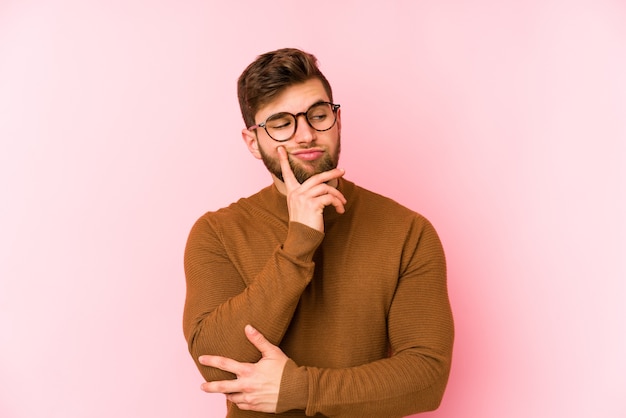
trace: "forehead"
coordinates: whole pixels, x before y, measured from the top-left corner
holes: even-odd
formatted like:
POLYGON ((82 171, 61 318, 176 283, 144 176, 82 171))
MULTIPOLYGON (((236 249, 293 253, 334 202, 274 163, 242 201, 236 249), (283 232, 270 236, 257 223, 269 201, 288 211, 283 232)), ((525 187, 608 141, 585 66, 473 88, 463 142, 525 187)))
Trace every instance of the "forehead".
POLYGON ((288 87, 275 98, 267 104, 263 106, 257 111, 255 119, 258 121, 263 120, 276 113, 287 112, 294 114, 305 111, 312 105, 320 101, 330 101, 321 81, 317 78, 313 78, 303 83, 295 84, 288 87))

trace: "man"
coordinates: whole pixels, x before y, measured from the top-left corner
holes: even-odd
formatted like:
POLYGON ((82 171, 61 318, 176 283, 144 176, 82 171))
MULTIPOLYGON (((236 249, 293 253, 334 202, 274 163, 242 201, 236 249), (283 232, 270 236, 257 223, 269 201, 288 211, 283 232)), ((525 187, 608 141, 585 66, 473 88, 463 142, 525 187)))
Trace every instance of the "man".
POLYGON ((272 176, 273 185, 218 211, 205 214, 192 226, 185 253, 187 292, 183 323, 189 350, 207 382, 201 386, 205 392, 226 394, 228 417, 305 417, 398 417, 438 408, 449 376, 453 338, 453 322, 447 294, 444 254, 435 230, 425 218, 391 200, 368 191, 343 178, 344 170, 337 168, 340 151, 341 114, 339 105, 334 104, 330 85, 317 66, 316 57, 296 49, 282 49, 261 55, 243 72, 238 81, 238 96, 246 127, 241 134, 252 156, 263 161, 272 176))

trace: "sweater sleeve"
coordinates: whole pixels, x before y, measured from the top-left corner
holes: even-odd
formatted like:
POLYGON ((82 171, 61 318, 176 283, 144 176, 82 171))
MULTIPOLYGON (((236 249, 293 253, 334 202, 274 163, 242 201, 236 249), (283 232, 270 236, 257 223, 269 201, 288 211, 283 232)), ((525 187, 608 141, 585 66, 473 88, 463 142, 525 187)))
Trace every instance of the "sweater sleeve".
POLYGON ((219 228, 209 217, 202 217, 194 225, 188 238, 184 260, 187 289, 183 318, 183 330, 192 356, 204 378, 208 381, 230 379, 235 376, 227 372, 198 364, 198 356, 206 354, 225 356, 243 362, 257 362, 260 358, 260 353, 246 338, 243 330, 246 324, 252 324, 273 344, 278 345, 288 327, 301 294, 312 278, 314 267, 312 260, 313 254, 323 239, 323 233, 297 223, 290 223, 284 244, 277 246, 257 276, 252 278, 242 278, 240 271, 230 258, 221 238, 219 228))
POLYGON ((304 409, 308 417, 319 413, 329 417, 359 417, 370 416, 399 417, 436 409, 440 404, 449 375, 453 341, 453 321, 447 292, 445 258, 438 236, 430 224, 422 217, 418 222, 414 222, 410 241, 405 245, 403 265, 397 287, 388 315, 388 333, 391 350, 390 357, 350 368, 334 369, 300 366, 290 361, 283 374, 278 412, 282 412, 292 409, 304 409))

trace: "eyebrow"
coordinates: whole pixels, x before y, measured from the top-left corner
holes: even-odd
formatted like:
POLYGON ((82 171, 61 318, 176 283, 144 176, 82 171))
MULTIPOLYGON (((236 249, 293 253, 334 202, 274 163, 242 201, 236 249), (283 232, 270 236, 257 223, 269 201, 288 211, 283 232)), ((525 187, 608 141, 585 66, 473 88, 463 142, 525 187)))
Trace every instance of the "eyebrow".
MULTIPOLYGON (((323 103, 327 103, 329 102, 328 100, 320 99, 318 100, 309 106, 308 106, 306 110, 302 112, 297 112, 300 113, 305 113, 312 107, 319 104, 323 103)), ((281 111, 279 112, 273 113, 269 115, 266 119, 275 115, 282 114, 284 113, 293 115, 295 115, 291 113, 286 111, 281 111)))

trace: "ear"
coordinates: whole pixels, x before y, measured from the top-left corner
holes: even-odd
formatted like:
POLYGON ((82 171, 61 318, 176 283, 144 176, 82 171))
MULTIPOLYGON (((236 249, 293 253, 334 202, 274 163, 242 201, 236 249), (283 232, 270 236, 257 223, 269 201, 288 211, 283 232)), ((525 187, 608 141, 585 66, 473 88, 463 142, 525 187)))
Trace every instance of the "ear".
POLYGON ((262 159, 259 149, 258 139, 255 131, 252 131, 247 129, 243 129, 241 133, 244 141, 248 149, 253 156, 258 159, 262 159))
POLYGON ((337 111, 337 118, 336 125, 337 123, 338 132, 341 133, 341 109, 340 107, 337 111))

